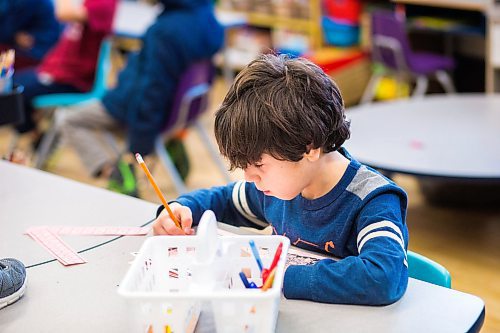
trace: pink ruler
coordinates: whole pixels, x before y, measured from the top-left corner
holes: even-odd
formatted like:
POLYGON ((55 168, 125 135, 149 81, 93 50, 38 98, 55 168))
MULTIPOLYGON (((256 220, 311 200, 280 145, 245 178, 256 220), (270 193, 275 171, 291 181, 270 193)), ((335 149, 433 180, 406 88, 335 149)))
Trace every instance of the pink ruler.
POLYGON ((84 226, 42 226, 38 227, 32 227, 27 229, 26 233, 47 250, 60 262, 65 266, 85 263, 86 261, 75 251, 61 239, 58 235, 81 235, 104 236, 134 236, 145 235, 149 232, 149 227, 132 227, 98 226, 82 227, 84 226))
POLYGON ((87 227, 71 226, 48 226, 47 228, 53 232, 59 235, 89 235, 112 236, 133 236, 146 235, 150 229, 147 227, 131 227, 109 226, 91 226, 87 227))
POLYGON ((31 237, 38 243, 51 253, 55 258, 65 266, 86 263, 86 261, 81 257, 59 237, 54 233, 48 229, 43 227, 37 228, 31 228, 27 230, 27 234, 31 237))

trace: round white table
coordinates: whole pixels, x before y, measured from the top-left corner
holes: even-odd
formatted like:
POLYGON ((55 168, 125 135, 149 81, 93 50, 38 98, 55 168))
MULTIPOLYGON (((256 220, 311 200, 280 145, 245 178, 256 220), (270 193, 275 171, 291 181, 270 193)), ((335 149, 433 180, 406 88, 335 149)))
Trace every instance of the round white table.
POLYGON ((347 117, 351 119, 351 137, 344 145, 358 161, 380 170, 386 174, 401 173, 417 175, 426 187, 430 184, 438 185, 460 195, 467 194, 464 201, 479 199, 476 195, 482 193, 489 198, 496 193, 497 197, 500 187, 500 94, 489 95, 479 94, 455 94, 451 95, 432 95, 422 98, 370 104, 347 109, 347 117))

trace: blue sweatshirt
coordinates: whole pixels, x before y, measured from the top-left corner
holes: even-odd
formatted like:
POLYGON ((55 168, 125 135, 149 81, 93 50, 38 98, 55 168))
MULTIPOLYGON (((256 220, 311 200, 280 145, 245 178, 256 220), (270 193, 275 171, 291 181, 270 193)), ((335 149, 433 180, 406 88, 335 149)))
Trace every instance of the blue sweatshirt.
POLYGON ((147 31, 143 39, 143 46, 138 54, 131 55, 125 68, 119 75, 117 86, 103 97, 102 101, 109 114, 127 127, 128 133, 129 151, 146 155, 152 151, 155 138, 161 131, 166 122, 172 104, 177 83, 181 75, 192 63, 202 59, 210 59, 223 44, 223 29, 216 20, 211 0, 162 0, 165 9, 158 17, 155 22, 147 31))
POLYGON ((286 235, 294 246, 337 257, 341 260, 324 259, 313 265, 290 265, 285 272, 283 290, 285 297, 293 299, 302 299, 328 303, 383 305, 392 303, 401 298, 406 289, 408 281, 408 267, 406 255, 408 240, 408 231, 405 223, 407 204, 407 194, 394 183, 377 172, 351 158, 345 149, 340 150, 351 162, 338 184, 324 196, 310 201, 300 195, 291 200, 283 200, 262 194, 253 184, 242 181, 219 187, 196 191, 179 197, 176 201, 192 209, 194 224, 198 222, 203 212, 209 209, 214 211, 218 220, 232 225, 262 228, 271 224, 275 234, 286 235))
POLYGON ((16 47, 17 51, 34 59, 41 60, 46 53, 58 40, 62 27, 55 17, 54 6, 52 0, 0 0, 0 44, 15 45, 15 34, 22 31, 30 34, 34 39, 34 44, 32 48, 28 49, 23 49, 16 47))

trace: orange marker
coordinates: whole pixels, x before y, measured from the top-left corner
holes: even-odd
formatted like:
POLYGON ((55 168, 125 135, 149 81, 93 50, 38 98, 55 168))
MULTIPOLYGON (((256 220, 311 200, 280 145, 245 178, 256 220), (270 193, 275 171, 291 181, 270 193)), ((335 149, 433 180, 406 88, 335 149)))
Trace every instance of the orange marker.
POLYGON ((273 283, 276 271, 276 267, 274 268, 273 268, 269 274, 269 275, 263 285, 261 289, 262 291, 266 291, 270 288, 271 288, 273 283))
POLYGON ((174 222, 178 228, 182 229, 182 227, 180 223, 174 215, 167 202, 165 198, 155 181, 153 177, 145 163, 142 157, 139 153, 136 153, 135 156, 137 161, 140 165, 154 189, 158 197, 161 201, 164 207, 167 211, 170 217, 174 222))

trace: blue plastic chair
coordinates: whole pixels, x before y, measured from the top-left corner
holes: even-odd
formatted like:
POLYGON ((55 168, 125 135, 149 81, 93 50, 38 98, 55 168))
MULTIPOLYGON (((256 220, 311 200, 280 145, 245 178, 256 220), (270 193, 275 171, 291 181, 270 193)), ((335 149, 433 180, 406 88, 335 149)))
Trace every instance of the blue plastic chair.
POLYGON ((407 254, 409 271, 409 276, 416 279, 430 283, 447 288, 451 288, 451 276, 447 269, 441 265, 424 256, 414 252, 408 250, 407 254))
MULTIPOLYGON (((96 69, 94 83, 92 88, 89 92, 83 93, 65 93, 42 95, 33 99, 33 106, 38 109, 51 109, 59 107, 65 107, 92 100, 102 98, 107 90, 106 82, 111 66, 111 41, 108 39, 104 39, 101 44, 96 69)), ((49 129, 43 139, 36 153, 37 156, 35 164, 35 168, 43 169, 50 150, 54 142, 56 135, 56 131, 49 129)), ((58 121, 55 115, 53 121, 58 121)), ((52 127, 57 126, 53 124, 52 127)))
POLYGON ((33 106, 36 108, 52 108, 64 106, 68 106, 94 99, 103 97, 107 89, 106 82, 111 65, 111 41, 107 39, 104 39, 101 44, 96 70, 94 84, 90 92, 82 93, 65 93, 42 95, 33 99, 33 106))

